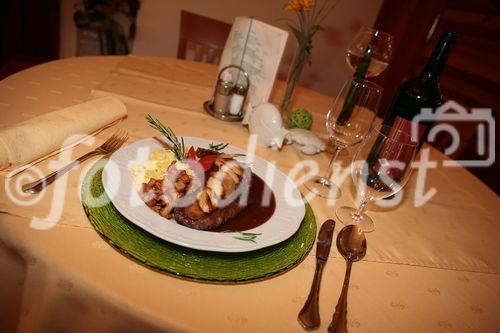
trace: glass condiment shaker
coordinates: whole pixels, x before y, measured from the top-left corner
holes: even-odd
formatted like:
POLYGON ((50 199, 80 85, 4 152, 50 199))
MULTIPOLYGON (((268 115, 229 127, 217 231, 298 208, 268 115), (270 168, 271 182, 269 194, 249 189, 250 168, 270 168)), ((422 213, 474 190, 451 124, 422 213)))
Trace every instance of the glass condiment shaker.
POLYGON ((216 90, 214 97, 214 111, 220 114, 228 114, 230 110, 230 101, 234 85, 231 81, 227 81, 219 78, 217 85, 216 90))
POLYGON ((241 121, 244 116, 244 107, 250 86, 250 80, 249 75, 241 66, 235 65, 229 65, 222 68, 218 75, 211 100, 204 102, 203 106, 206 112, 218 119, 226 121, 241 121), (239 70, 236 73, 238 78, 234 82, 232 74, 227 70, 234 69, 239 70), (244 82, 240 83, 241 78, 244 82), (239 75, 242 74, 243 78, 239 75))
POLYGON ((229 112, 232 115, 239 115, 242 111, 243 104, 245 97, 247 93, 247 87, 244 86, 240 84, 236 84, 233 88, 231 97, 230 101, 229 112))

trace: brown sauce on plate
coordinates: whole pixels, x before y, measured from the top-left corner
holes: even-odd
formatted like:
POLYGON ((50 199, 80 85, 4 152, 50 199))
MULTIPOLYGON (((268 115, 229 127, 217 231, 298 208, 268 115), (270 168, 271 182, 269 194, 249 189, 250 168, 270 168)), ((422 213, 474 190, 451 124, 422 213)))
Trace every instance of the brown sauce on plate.
POLYGON ((214 232, 229 231, 243 231, 255 228, 263 224, 271 218, 275 210, 276 202, 274 194, 267 184, 259 177, 252 172, 252 177, 247 206, 233 218, 226 223, 213 230, 214 232), (270 193, 269 200, 266 202, 262 203, 265 193, 270 193))

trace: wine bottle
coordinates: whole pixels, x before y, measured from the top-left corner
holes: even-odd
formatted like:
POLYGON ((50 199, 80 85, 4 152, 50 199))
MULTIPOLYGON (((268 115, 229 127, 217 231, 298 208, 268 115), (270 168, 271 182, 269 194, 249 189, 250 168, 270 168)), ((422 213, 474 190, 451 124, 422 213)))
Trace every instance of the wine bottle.
MULTIPOLYGON (((412 122, 415 117, 420 114, 423 108, 435 109, 441 105, 443 101, 439 80, 457 38, 456 32, 443 32, 426 65, 418 76, 401 84, 396 93, 384 119, 383 124, 392 126, 390 132, 385 134, 390 138, 397 139, 398 136, 408 136, 408 141, 413 137, 412 130, 412 122)), ((398 160, 398 150, 391 149, 391 144, 380 148, 383 152, 373 151, 369 154, 372 158, 369 163, 379 163, 375 160, 378 155, 378 160, 382 159, 393 160, 398 160)), ((418 130, 417 136, 418 144, 418 149, 420 149, 433 122, 431 119, 424 122, 419 122, 416 127, 418 130)), ((380 136, 377 140, 384 140, 380 136)), ((390 199, 394 196, 391 196, 385 199, 390 199)))
MULTIPOLYGON (((441 105, 443 101, 439 80, 458 35, 454 32, 443 32, 426 65, 418 76, 410 80, 403 83, 399 88, 395 96, 383 122, 384 125, 389 125, 406 133, 411 135, 411 127, 414 117, 420 114, 422 108, 429 108, 434 109, 441 105)), ((420 148, 433 121, 426 121, 428 122, 418 124, 418 138, 420 148)))

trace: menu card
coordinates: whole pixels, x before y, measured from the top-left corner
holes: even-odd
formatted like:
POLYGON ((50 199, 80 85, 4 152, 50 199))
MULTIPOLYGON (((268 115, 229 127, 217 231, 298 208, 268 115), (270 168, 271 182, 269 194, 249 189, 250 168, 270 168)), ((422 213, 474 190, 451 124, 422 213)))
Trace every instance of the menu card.
MULTIPOLYGON (((234 22, 221 57, 219 71, 224 67, 233 64, 241 67, 250 75, 250 87, 248 95, 248 101, 250 105, 254 106, 268 101, 286 44, 289 32, 259 21, 249 17, 237 17, 234 22)), ((244 83, 244 78, 236 70, 230 73, 235 77, 231 77, 234 83, 244 83)))

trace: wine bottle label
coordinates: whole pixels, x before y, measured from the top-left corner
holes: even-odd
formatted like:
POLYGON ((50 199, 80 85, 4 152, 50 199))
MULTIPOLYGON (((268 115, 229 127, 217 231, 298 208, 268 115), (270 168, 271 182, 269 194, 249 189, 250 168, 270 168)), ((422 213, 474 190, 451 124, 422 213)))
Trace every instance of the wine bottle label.
MULTIPOLYGON (((392 139, 405 142, 410 142, 413 136, 412 129, 412 121, 406 119, 396 115, 389 137, 392 139)), ((415 138, 420 142, 424 140, 424 136, 426 131, 426 126, 420 122, 417 126, 418 132, 415 138)))
MULTIPOLYGON (((374 168, 377 172, 381 172, 391 179, 395 180, 402 176, 403 168, 397 162, 411 161, 411 156, 407 156, 407 154, 412 154, 412 152, 405 149, 403 143, 412 143, 412 123, 411 121, 398 116, 397 115, 385 142, 382 147, 375 165, 374 168)), ((423 139, 425 134, 426 126, 418 123, 418 139, 419 141, 423 139)))

